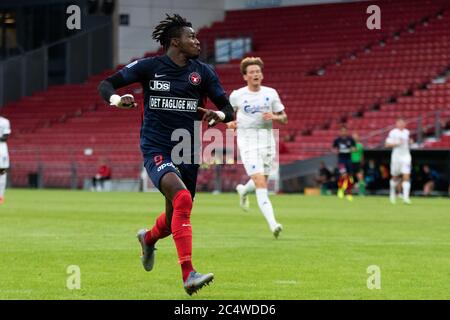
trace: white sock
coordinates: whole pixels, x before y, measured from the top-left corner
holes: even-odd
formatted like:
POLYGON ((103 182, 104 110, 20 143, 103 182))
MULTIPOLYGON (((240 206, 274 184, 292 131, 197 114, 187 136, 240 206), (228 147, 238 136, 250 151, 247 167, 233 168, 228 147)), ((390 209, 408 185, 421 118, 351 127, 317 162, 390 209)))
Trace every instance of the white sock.
POLYGON ((277 224, 277 223, 274 216, 273 208, 268 196, 268 190, 266 189, 256 189, 256 195, 258 204, 260 209, 267 221, 272 232, 274 230, 277 224))
POLYGON ((391 201, 395 201, 396 193, 397 182, 395 180, 391 179, 390 182, 390 197, 391 201))
POLYGON ((408 200, 409 199, 410 189, 411 185, 409 181, 403 181, 402 184, 403 198, 404 200, 408 200))
POLYGON ((4 175, 0 175, 0 197, 4 197, 6 187, 7 177, 7 173, 2 174, 4 175))
POLYGON ((244 190, 243 188, 244 194, 247 194, 251 192, 255 191, 255 185, 253 180, 251 178, 244 186, 244 190))
POLYGON ((392 179, 390 181, 390 192, 392 193, 396 193, 396 188, 398 184, 398 182, 392 179))

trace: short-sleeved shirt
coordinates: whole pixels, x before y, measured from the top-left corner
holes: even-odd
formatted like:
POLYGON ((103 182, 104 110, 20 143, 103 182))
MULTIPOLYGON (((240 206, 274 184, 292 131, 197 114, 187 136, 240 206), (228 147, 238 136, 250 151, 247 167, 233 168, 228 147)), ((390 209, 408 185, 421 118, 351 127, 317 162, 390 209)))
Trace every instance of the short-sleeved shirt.
POLYGON ((194 149, 195 120, 200 122, 202 115, 197 112, 198 107, 205 107, 207 97, 214 99, 226 95, 214 70, 210 66, 195 59, 189 59, 187 65, 180 67, 166 55, 134 61, 119 71, 127 84, 138 82, 142 85, 144 96, 144 108, 140 139, 141 152, 145 155, 151 155, 157 153, 170 153, 173 147, 182 141, 183 133, 189 133, 191 140, 191 149, 192 155, 199 150, 194 149), (172 135, 177 128, 179 135, 175 132, 174 136, 179 136, 176 140, 172 141, 172 135))
POLYGON ((410 137, 410 133, 408 129, 401 130, 397 128, 395 128, 390 131, 386 140, 386 143, 391 144, 401 144, 393 148, 391 156, 391 161, 407 161, 405 162, 411 161, 411 156, 409 146, 410 137))
POLYGON ((364 151, 362 143, 358 142, 357 144, 356 142, 356 151, 352 151, 351 154, 351 159, 353 163, 360 163, 362 159, 364 152, 364 151))
POLYGON ((353 138, 351 137, 339 137, 334 140, 333 145, 334 148, 337 148, 339 158, 344 159, 350 159, 350 157, 352 150, 355 146, 355 142, 353 138))
POLYGON ((285 109, 276 90, 272 88, 264 86, 261 86, 260 90, 256 92, 249 90, 247 86, 246 86, 232 92, 230 96, 230 102, 237 114, 236 113, 237 127, 239 129, 272 129, 272 120, 267 121, 263 119, 263 112, 280 112, 285 109))

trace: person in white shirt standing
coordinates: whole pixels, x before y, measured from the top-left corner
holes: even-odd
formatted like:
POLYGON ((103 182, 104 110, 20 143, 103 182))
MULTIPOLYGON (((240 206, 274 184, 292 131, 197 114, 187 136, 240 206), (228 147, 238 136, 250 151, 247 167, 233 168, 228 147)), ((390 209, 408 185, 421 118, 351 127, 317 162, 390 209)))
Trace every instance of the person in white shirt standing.
POLYGON ((287 124, 287 116, 276 89, 266 87, 261 85, 263 78, 263 61, 258 57, 247 57, 241 61, 240 70, 247 84, 248 85, 232 92, 230 96, 230 102, 236 113, 236 120, 227 124, 228 128, 237 129, 237 142, 243 164, 246 172, 251 178, 245 185, 239 184, 236 188, 240 198, 240 206, 247 211, 249 207, 248 193, 255 191, 258 204, 260 209, 268 223, 271 231, 277 239, 283 228, 281 224, 276 221, 273 208, 268 195, 267 181, 276 153, 276 147, 272 129, 272 122, 277 121, 283 124, 287 124))
POLYGON ((7 171, 9 167, 9 157, 7 144, 6 142, 11 132, 10 124, 9 120, 5 118, 0 116, 0 204, 4 204, 4 196, 6 187, 7 179, 7 171))
POLYGON ((411 156, 409 146, 412 142, 409 131, 406 127, 406 122, 402 119, 398 119, 396 122, 396 128, 392 129, 389 133, 385 143, 385 147, 392 148, 391 161, 390 199, 391 203, 396 204, 396 192, 398 184, 401 183, 403 199, 404 203, 409 204, 411 203, 410 198, 410 190, 411 186, 410 182, 411 164, 411 156))

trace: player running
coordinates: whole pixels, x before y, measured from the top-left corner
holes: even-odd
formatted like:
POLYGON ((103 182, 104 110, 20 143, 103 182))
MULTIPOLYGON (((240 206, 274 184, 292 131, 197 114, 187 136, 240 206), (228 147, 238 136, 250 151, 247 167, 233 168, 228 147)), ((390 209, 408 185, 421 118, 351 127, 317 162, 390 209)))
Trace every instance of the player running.
POLYGON ((4 199, 5 192, 7 181, 7 171, 9 168, 9 160, 8 147, 6 142, 8 138, 11 133, 10 121, 5 118, 0 116, 0 204, 3 204, 5 200, 4 199))
MULTIPOLYGON (((191 24, 178 14, 174 14, 161 21, 152 34, 153 38, 161 44, 166 52, 165 55, 134 61, 112 76, 101 82, 99 90, 103 98, 112 105, 122 108, 130 108, 136 106, 133 96, 128 94, 120 97, 116 93, 115 89, 137 82, 141 83, 144 91, 144 106, 140 142, 140 146, 144 160, 144 165, 151 180, 165 197, 165 211, 156 220, 155 224, 151 230, 140 230, 137 235, 142 248, 142 263, 146 271, 153 270, 156 241, 172 234, 177 250, 185 290, 190 296, 212 280, 213 273, 201 274, 195 271, 191 261, 192 249, 192 233, 190 218, 196 187, 197 174, 199 165, 194 161, 195 153, 193 141, 191 145, 190 155, 191 161, 181 161, 172 154, 172 149, 180 141, 171 141, 172 131, 180 128, 188 131, 192 138, 194 133, 194 121, 202 119, 212 125, 218 122, 228 122, 233 120, 233 110, 215 72, 207 65, 197 60, 200 53, 200 43, 191 24), (210 98, 221 111, 215 111, 203 109, 206 97, 210 98)), ((185 153, 183 159, 187 158, 185 153)))
POLYGON ((272 130, 272 122, 277 121, 283 124, 287 124, 287 116, 278 94, 275 89, 261 85, 263 78, 263 61, 258 57, 248 57, 241 61, 240 68, 243 78, 248 85, 232 92, 230 96, 230 101, 235 111, 237 111, 236 120, 227 124, 228 128, 237 129, 237 142, 246 172, 251 178, 245 185, 239 184, 236 188, 240 198, 240 206, 247 211, 249 207, 248 193, 255 191, 258 205, 268 223, 272 233, 277 239, 282 229, 282 225, 276 221, 273 208, 268 195, 267 182, 276 152, 275 141, 272 130))
POLYGON ((411 161, 411 156, 409 146, 412 142, 410 138, 410 133, 408 129, 406 129, 406 122, 402 119, 398 119, 396 122, 396 128, 392 129, 389 133, 385 143, 385 146, 393 149, 391 156, 391 162, 390 199, 391 203, 396 204, 396 189, 401 180, 401 184, 403 196, 403 200, 406 205, 411 203, 409 196, 411 184, 410 183, 411 161))

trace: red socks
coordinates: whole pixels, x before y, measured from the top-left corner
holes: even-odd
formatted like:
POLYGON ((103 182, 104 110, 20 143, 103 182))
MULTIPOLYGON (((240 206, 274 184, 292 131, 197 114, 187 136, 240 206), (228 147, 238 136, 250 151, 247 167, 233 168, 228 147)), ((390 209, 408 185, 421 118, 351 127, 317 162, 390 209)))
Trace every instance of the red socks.
MULTIPOLYGON (((192 248, 192 230, 190 222, 190 216, 192 208, 192 200, 190 192, 187 190, 180 190, 175 196, 172 202, 173 208, 173 212, 171 224, 172 233, 182 270, 183 281, 186 280, 190 272, 194 270, 191 262, 192 248)), ((171 232, 167 225, 166 216, 165 211, 157 218, 154 227, 146 233, 144 241, 149 245, 154 245, 158 240, 168 236, 171 232)))
POLYGON ((190 192, 187 190, 180 190, 175 196, 172 201, 173 209, 173 213, 171 225, 172 232, 182 270, 183 281, 186 280, 190 272, 194 270, 191 262, 192 248, 192 230, 190 222, 190 216, 192 208, 192 200, 190 192))
POLYGON ((157 240, 164 238, 171 234, 170 230, 167 225, 166 216, 165 212, 163 212, 156 220, 155 224, 152 229, 148 231, 145 235, 144 241, 149 245, 153 245, 155 244, 157 240))

